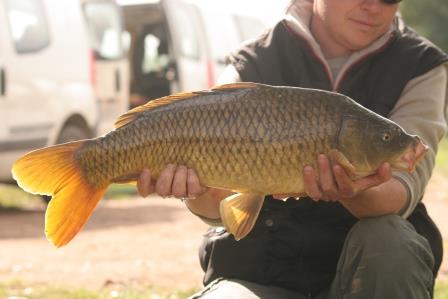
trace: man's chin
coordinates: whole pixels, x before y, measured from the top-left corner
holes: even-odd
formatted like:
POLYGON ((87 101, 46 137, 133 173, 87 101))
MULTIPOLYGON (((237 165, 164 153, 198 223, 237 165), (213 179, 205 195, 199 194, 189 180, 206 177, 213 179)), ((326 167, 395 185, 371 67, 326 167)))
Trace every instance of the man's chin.
POLYGON ((348 40, 349 46, 349 50, 350 48, 353 52, 362 50, 370 46, 373 42, 379 38, 377 34, 373 34, 368 32, 359 31, 354 32, 352 36, 351 35, 348 40))

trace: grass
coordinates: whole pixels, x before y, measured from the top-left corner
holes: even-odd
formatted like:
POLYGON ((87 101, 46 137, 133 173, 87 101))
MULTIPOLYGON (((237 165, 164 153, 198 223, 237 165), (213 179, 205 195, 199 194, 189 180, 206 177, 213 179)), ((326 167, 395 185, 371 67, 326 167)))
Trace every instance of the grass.
POLYGON ((136 186, 128 184, 114 184, 110 186, 106 192, 104 197, 107 199, 127 199, 131 196, 137 196, 137 190, 136 186))
POLYGON ((433 299, 448 299, 448 282, 439 282, 436 284, 435 293, 435 298, 433 299))
POLYGON ((29 194, 14 185, 8 185, 0 184, 0 208, 5 209, 22 209, 31 208, 36 206, 40 204, 40 197, 36 195, 29 194))
MULTIPOLYGON (((150 287, 121 287, 117 288, 109 287, 96 291, 88 290, 80 288, 72 288, 57 286, 56 287, 43 285, 37 285, 29 286, 20 281, 15 281, 7 283, 0 283, 0 298, 5 299, 183 299, 188 297, 197 291, 193 289, 187 290, 170 292, 165 290, 160 290, 150 287)), ((448 299, 448 282, 437 283, 434 299, 448 299)))
POLYGON ((89 290, 81 288, 73 288, 61 286, 35 285, 30 286, 21 281, 17 280, 6 283, 0 283, 0 298, 5 299, 163 299, 180 299, 187 298, 198 290, 186 290, 170 291, 157 289, 149 286, 145 287, 141 286, 135 287, 130 286, 106 287, 96 291, 89 290))
MULTIPOLYGON (((22 190, 16 186, 12 184, 11 185, 5 184, 0 184, 0 209, 14 210, 19 209, 28 209, 36 207, 41 206, 43 202, 40 197, 40 196, 27 193, 22 190)), ((109 187, 105 194, 105 199, 127 199, 133 196, 137 196, 137 191, 136 186, 123 184, 114 184, 109 187)))
POLYGON ((448 137, 443 139, 439 146, 438 153, 436 159, 436 165, 435 170, 440 172, 441 173, 446 176, 448 176, 448 137))

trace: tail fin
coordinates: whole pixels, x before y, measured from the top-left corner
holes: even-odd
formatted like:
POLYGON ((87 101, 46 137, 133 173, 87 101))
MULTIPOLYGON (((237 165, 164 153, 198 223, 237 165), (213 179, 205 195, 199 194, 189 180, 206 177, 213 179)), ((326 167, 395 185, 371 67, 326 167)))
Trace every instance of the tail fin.
POLYGON ((86 141, 77 141, 69 143, 49 147, 33 151, 25 155, 16 161, 12 169, 12 173, 19 186, 28 192, 36 194, 51 195, 52 198, 46 210, 45 223, 45 232, 48 240, 58 247, 65 245, 78 233, 87 221, 99 201, 102 197, 107 187, 99 189, 92 186, 85 180, 82 171, 78 167, 75 158, 75 154, 78 149, 84 145, 86 141))

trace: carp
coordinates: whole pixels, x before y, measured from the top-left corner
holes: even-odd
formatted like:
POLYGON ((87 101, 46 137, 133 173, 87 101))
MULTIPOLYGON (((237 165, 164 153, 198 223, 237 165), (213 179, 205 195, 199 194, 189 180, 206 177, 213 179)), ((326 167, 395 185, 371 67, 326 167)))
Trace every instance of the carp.
POLYGON ((292 87, 279 87, 247 82, 223 85, 209 90, 176 94, 154 100, 133 109, 119 118, 115 129, 102 137, 76 141, 35 150, 19 158, 12 167, 12 173, 19 186, 28 192, 53 196, 45 214, 45 232, 48 239, 57 247, 67 244, 81 229, 90 216, 109 185, 115 183, 135 182, 143 169, 149 168, 155 180, 167 164, 185 165, 195 170, 202 185, 237 192, 220 203, 221 219, 227 230, 240 240, 253 228, 266 194, 304 194, 303 169, 307 164, 315 168, 318 154, 327 154, 331 162, 340 164, 353 179, 373 174, 383 162, 389 162, 393 169, 411 172, 427 150, 427 146, 417 136, 409 135, 395 123, 363 107, 348 97, 341 94, 321 90, 292 87))

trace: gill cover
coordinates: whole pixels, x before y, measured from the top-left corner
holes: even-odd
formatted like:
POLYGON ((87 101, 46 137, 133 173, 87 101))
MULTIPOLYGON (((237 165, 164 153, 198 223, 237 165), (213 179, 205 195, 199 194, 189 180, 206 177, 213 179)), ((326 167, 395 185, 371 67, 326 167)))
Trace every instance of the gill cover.
POLYGON ((358 148, 363 141, 365 134, 363 134, 367 128, 365 121, 362 121, 359 117, 348 115, 344 115, 342 118, 340 128, 335 141, 335 148, 336 148, 344 152, 348 150, 351 151, 356 148, 358 148))
POLYGON ((331 157, 336 159, 332 159, 343 166, 352 178, 371 172, 371 164, 368 158, 369 154, 368 146, 369 142, 368 137, 368 122, 358 117, 350 115, 344 115, 342 118, 340 127, 334 143, 334 149, 337 150, 337 156, 331 157))

